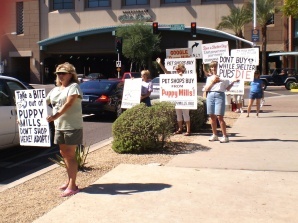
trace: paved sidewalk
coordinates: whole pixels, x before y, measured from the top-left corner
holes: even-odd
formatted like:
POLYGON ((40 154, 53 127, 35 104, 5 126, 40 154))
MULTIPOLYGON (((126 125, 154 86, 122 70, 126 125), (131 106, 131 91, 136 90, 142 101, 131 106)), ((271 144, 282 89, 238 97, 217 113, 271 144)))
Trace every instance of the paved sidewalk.
POLYGON ((298 134, 296 128, 298 115, 297 94, 296 95, 268 98, 259 119, 255 117, 255 113, 251 113, 251 117, 246 118, 246 113, 241 114, 231 130, 229 128, 230 138, 230 143, 208 142, 209 135, 199 135, 192 136, 196 143, 210 147, 210 150, 200 151, 194 153, 178 155, 165 166, 120 165, 99 179, 83 191, 67 200, 59 206, 35 221, 40 223, 55 222, 149 222, 167 223, 178 222, 186 223, 201 222, 227 222, 231 223, 248 222, 274 222, 298 222, 298 188, 298 150, 297 146, 298 134))

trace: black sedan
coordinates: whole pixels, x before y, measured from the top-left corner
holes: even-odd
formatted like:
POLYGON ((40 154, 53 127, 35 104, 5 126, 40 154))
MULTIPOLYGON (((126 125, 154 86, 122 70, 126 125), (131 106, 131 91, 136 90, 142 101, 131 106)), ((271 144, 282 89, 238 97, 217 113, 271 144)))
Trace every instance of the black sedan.
POLYGON ((118 117, 122 112, 121 105, 123 90, 124 83, 119 80, 112 80, 103 79, 99 80, 91 80, 80 84, 83 93, 82 108, 82 112, 85 114, 93 114, 97 115, 106 114, 112 114, 118 117))

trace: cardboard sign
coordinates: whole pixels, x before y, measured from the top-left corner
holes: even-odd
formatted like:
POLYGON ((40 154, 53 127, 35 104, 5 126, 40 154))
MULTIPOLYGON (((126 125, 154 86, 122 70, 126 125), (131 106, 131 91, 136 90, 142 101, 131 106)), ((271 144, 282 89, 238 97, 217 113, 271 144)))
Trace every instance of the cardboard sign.
POLYGON ((141 90, 142 82, 142 78, 133 78, 131 79, 125 79, 124 84, 123 94, 122 99, 121 108, 131 108, 136 105, 139 104, 140 104, 141 90))
POLYGON ((161 74, 160 77, 160 101, 166 101, 174 103, 176 109, 197 109, 197 82, 196 75, 192 75, 184 74, 181 76, 178 74, 161 74))
POLYGON ((166 57, 169 58, 187 58, 191 57, 191 49, 189 48, 178 48, 174 49, 166 49, 166 57))
POLYGON ((244 95, 244 81, 242 80, 238 81, 240 82, 235 82, 231 88, 230 90, 225 92, 228 95, 232 95, 237 94, 244 95))
POLYGON ((30 90, 19 90, 15 91, 15 95, 17 111, 17 115, 19 123, 19 127, 20 145, 29 146, 38 146, 49 147, 51 146, 49 124, 46 119, 47 115, 48 116, 46 100, 46 93, 45 89, 34 89, 30 90))
POLYGON ((242 57, 232 57, 228 56, 226 57, 220 57, 219 60, 218 67, 218 71, 217 73, 221 79, 237 80, 252 81, 254 77, 254 73, 256 69, 256 65, 251 64, 250 62, 249 64, 250 58, 242 57))
POLYGON ((243 57, 250 58, 249 60, 251 64, 258 65, 259 65, 259 48, 244 48, 240 49, 232 49, 231 52, 231 56, 234 57, 243 57))
POLYGON ((212 62, 213 61, 218 61, 220 56, 229 56, 229 48, 228 41, 223 41, 225 42, 218 42, 206 44, 202 44, 202 48, 203 62, 204 64, 208 64, 212 62))
POLYGON ((187 74, 191 74, 196 76, 196 59, 192 57, 193 58, 179 58, 169 59, 165 59, 165 68, 173 74, 177 73, 175 69, 175 67, 179 64, 184 64, 184 65, 186 69, 185 73, 187 74))

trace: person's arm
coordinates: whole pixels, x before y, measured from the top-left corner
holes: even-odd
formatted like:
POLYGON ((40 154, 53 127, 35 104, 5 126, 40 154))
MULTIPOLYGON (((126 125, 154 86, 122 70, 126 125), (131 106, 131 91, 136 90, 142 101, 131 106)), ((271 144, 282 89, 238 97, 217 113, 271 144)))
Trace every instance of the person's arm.
POLYGON ((210 71, 208 70, 206 70, 205 65, 206 64, 202 64, 204 74, 207 78, 210 74, 210 71))
POLYGON ((59 109, 55 115, 52 115, 47 118, 47 121, 50 122, 55 120, 65 113, 65 112, 74 104, 75 100, 80 96, 76 94, 75 95, 71 95, 67 97, 66 103, 59 109))
POLYGON ((168 71, 161 62, 161 59, 159 58, 157 58, 156 61, 164 72, 166 74, 170 74, 172 73, 168 71))
POLYGON ((235 82, 239 82, 239 80, 235 80, 233 81, 227 86, 226 90, 229 91, 231 89, 235 82))

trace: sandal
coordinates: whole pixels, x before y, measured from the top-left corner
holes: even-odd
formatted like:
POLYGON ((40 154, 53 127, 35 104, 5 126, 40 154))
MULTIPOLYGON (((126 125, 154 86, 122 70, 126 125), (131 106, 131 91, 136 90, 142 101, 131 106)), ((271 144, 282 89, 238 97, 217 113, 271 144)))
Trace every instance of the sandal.
POLYGON ((182 131, 180 130, 176 130, 178 131, 174 132, 174 134, 182 134, 182 131))
POLYGON ((186 136, 190 136, 192 134, 189 132, 187 132, 183 135, 186 136))
POLYGON ((66 189, 61 195, 61 197, 66 197, 74 195, 78 193, 79 191, 78 187, 76 190, 66 189))
POLYGON ((64 184, 62 185, 57 189, 61 190, 65 190, 68 186, 68 184, 64 184))

